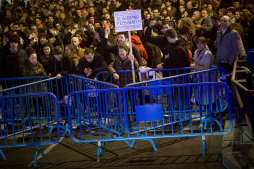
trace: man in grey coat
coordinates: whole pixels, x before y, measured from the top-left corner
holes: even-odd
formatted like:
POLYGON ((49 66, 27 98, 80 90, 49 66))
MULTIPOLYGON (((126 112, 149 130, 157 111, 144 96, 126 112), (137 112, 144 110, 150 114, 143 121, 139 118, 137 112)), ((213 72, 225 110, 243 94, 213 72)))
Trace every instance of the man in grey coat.
MULTIPOLYGON (((216 61, 218 66, 222 66, 226 71, 226 73, 231 73, 233 69, 233 64, 237 57, 238 57, 240 50, 241 39, 239 33, 231 28, 230 26, 231 22, 230 18, 227 16, 223 16, 221 19, 221 27, 218 31, 217 34, 217 38, 215 42, 215 46, 217 49, 216 61)), ((231 87, 230 78, 227 78, 227 83, 231 89, 231 87)))
POLYGON ((208 13, 207 9, 203 9, 201 15, 202 13, 202 19, 203 19, 201 23, 201 25, 197 24, 195 25, 196 29, 197 37, 202 37, 209 38, 209 35, 213 27, 212 21, 208 13))

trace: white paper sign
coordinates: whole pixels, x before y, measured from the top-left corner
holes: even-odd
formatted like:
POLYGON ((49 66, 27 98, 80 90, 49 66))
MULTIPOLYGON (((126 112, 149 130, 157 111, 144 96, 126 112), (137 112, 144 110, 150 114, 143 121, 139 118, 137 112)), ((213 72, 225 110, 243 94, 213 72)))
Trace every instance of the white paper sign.
POLYGON ((114 12, 114 16, 116 32, 132 31, 137 30, 142 30, 142 23, 141 10, 129 10, 131 11, 126 11, 114 12))

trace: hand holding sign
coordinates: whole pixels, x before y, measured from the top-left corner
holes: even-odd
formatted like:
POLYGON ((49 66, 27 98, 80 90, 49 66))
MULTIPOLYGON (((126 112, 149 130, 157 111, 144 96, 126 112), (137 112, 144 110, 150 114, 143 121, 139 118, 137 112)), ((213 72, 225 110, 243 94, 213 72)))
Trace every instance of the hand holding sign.
POLYGON ((134 55, 131 54, 130 57, 131 60, 134 60, 134 55))

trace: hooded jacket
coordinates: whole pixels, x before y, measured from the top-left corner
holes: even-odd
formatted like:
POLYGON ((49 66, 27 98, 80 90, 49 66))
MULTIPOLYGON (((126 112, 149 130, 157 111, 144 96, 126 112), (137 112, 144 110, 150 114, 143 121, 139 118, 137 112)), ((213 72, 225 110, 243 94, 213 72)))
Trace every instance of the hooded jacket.
POLYGON ((147 62, 148 60, 148 56, 146 50, 143 45, 139 37, 137 36, 131 36, 131 38, 132 46, 136 47, 136 48, 138 51, 141 57, 145 59, 147 62))

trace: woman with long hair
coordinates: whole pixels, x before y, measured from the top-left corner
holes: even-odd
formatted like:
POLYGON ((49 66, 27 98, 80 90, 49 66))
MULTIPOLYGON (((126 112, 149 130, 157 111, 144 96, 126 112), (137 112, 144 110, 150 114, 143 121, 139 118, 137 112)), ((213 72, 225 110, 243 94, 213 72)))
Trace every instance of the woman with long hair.
POLYGON ((73 45, 69 44, 65 46, 65 53, 72 61, 72 74, 75 70, 75 69, 79 62, 80 58, 77 54, 77 52, 73 45))
POLYGON ((190 18, 183 18, 178 21, 177 34, 178 32, 178 38, 184 41, 191 51, 195 50, 194 49, 195 37, 195 33, 193 28, 192 30, 192 23, 190 18))
POLYGON ((170 15, 168 9, 166 7, 162 9, 161 14, 163 20, 164 18, 165 20, 166 16, 170 15))
POLYGON ((49 43, 43 43, 41 47, 38 54, 38 59, 41 64, 42 64, 46 71, 47 71, 48 66, 49 62, 49 60, 53 58, 54 56, 54 47, 49 43))
POLYGON ((244 30, 244 33, 247 34, 248 32, 248 31, 252 17, 251 13, 246 9, 243 9, 240 13, 240 18, 241 16, 240 20, 240 24, 243 26, 244 30))

